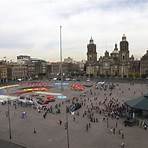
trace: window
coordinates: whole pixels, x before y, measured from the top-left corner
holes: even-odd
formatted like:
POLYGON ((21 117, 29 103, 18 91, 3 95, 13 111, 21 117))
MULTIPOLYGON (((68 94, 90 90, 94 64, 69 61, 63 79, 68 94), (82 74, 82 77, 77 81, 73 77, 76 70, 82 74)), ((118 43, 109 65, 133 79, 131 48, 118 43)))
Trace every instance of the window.
POLYGON ((125 57, 124 54, 122 58, 124 61, 125 57))

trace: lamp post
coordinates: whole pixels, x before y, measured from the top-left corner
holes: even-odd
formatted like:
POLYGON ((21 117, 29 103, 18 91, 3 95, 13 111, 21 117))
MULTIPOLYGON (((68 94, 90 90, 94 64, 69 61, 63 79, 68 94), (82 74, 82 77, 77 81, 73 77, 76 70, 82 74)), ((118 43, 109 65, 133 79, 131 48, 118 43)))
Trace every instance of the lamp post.
POLYGON ((9 98, 8 101, 8 117, 9 129, 9 139, 11 140, 12 139, 11 132, 11 126, 10 115, 9 102, 9 98))
POLYGON ((69 148, 69 129, 68 116, 68 111, 69 113, 68 108, 66 104, 66 129, 67 141, 67 148, 69 148))
POLYGON ((11 140, 12 139, 11 130, 11 124, 10 113, 10 109, 9 105, 10 101, 9 103, 8 91, 6 87, 7 95, 7 100, 8 106, 7 104, 8 108, 8 119, 9 133, 9 139, 11 140))

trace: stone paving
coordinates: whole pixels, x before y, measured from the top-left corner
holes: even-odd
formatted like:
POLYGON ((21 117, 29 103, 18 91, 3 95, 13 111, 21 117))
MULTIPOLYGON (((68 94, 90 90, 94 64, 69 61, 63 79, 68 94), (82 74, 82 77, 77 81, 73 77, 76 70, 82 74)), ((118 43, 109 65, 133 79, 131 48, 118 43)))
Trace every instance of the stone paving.
MULTIPOLYGON (((61 114, 54 114, 48 113, 46 119, 43 118, 43 112, 39 113, 31 107, 19 107, 15 110, 14 106, 10 106, 11 116, 12 138, 12 142, 25 146, 28 148, 59 148, 57 147, 63 148, 67 148, 67 143, 65 125, 66 118, 65 107, 69 104, 65 102, 61 107, 61 114), (27 112, 27 116, 25 119, 21 119, 21 114, 23 111, 27 112), (62 121, 62 126, 57 122, 60 120, 62 121), (33 132, 35 127, 36 133, 33 132)), ((85 109, 83 106, 79 111, 79 116, 75 114, 75 115, 68 114, 69 128, 70 148, 120 148, 121 143, 125 141, 125 148, 148 148, 147 143, 148 131, 136 126, 132 127, 124 127, 122 119, 118 120, 118 125, 116 130, 121 129, 124 131, 125 137, 123 140, 120 135, 116 131, 115 135, 111 132, 111 128, 115 126, 116 120, 109 118, 108 124, 109 126, 108 128, 106 121, 102 121, 104 116, 99 114, 94 114, 98 119, 98 123, 91 123, 91 128, 86 132, 86 124, 88 123, 88 119, 82 117, 82 114, 85 109), (73 117, 75 117, 75 121, 73 121, 73 117)), ((119 86, 112 91, 112 96, 118 98, 121 102, 133 97, 139 96, 143 93, 148 93, 148 86, 144 84, 137 84, 133 85, 120 83, 119 86), (130 87, 130 90, 127 89, 130 87)), ((6 117, 7 105, 0 105, 0 139, 3 139, 9 141, 8 122, 8 118, 6 117)), ((69 89, 63 90, 63 94, 68 96, 69 99, 72 99, 73 96, 79 96, 81 92, 73 91, 69 89)), ((108 93, 108 92, 97 90, 93 88, 93 92, 95 92, 99 100, 103 100, 105 96, 104 97, 104 93, 108 93)), ((57 103, 62 103, 59 99, 58 101, 52 103, 52 107, 57 103)), ((93 96, 89 95, 87 97, 93 100, 93 96)), ((56 92, 58 90, 53 90, 56 92)))
POLYGON ((15 144, 11 142, 3 140, 0 140, 0 147, 3 148, 24 148, 26 147, 16 144, 15 144))

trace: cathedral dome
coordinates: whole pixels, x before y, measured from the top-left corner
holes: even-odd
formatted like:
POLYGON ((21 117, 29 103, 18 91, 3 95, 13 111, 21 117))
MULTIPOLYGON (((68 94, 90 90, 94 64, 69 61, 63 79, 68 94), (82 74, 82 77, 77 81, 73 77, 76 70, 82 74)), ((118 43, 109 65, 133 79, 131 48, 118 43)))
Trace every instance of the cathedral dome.
POLYGON ((117 46, 117 44, 115 44, 115 47, 112 53, 113 54, 118 54, 119 52, 117 46))
POLYGON ((114 54, 118 54, 120 52, 117 50, 115 50, 111 53, 114 54))

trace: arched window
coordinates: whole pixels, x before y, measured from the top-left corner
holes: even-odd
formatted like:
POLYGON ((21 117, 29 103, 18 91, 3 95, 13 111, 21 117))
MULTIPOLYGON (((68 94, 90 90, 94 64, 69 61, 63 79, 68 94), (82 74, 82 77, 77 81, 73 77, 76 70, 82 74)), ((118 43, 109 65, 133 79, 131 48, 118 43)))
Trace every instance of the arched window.
POLYGON ((125 58, 124 54, 122 57, 123 61, 125 58))

